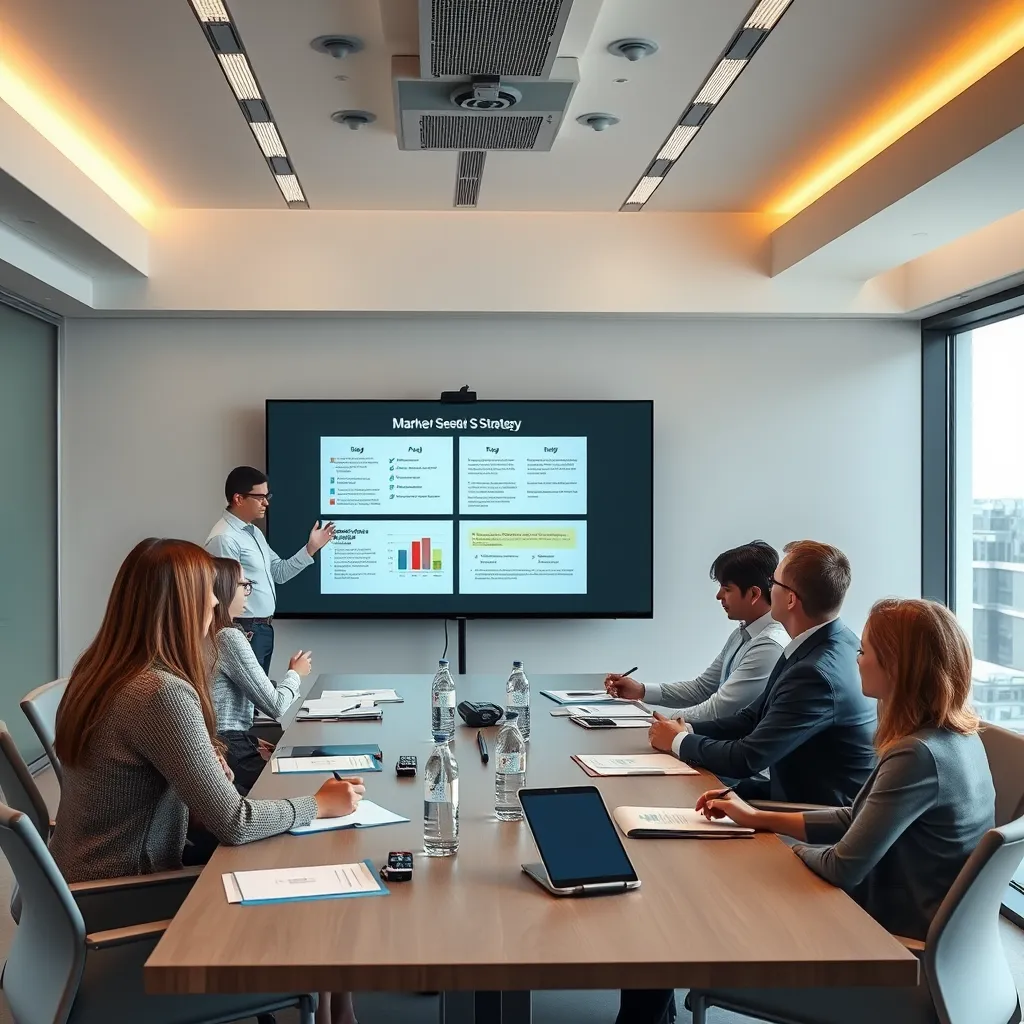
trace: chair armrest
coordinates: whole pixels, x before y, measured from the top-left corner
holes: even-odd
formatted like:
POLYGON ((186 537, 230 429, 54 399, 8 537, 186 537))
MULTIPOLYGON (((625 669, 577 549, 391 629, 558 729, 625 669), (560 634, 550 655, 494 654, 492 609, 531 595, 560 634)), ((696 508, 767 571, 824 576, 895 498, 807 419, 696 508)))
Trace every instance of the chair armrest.
POLYGON ((750 800, 749 805, 757 809, 786 813, 800 813, 834 809, 823 805, 764 800, 750 800))
POLYGON ((908 950, 914 952, 924 952, 926 948, 926 944, 924 941, 907 937, 893 933, 889 933, 908 950))
POLYGON ((87 932, 100 932, 173 917, 187 896, 199 875, 202 867, 196 866, 183 869, 136 876, 73 883, 68 887, 83 916, 87 932))
POLYGON ((170 920, 161 920, 120 928, 87 933, 86 938, 86 947, 91 950, 101 950, 133 943, 153 938, 162 935, 170 924, 170 920))

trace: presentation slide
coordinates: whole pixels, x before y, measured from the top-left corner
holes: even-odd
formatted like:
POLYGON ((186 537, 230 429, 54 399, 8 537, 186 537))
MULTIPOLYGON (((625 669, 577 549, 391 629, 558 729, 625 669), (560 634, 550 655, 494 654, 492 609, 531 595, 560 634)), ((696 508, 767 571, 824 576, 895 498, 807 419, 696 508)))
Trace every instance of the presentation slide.
POLYGON ((585 520, 512 521, 460 520, 460 548, 459 591, 465 594, 585 594, 587 590, 587 525, 585 520))
POLYGON ((358 514, 415 515, 451 515, 453 499, 453 441, 451 437, 396 436, 392 437, 320 437, 320 477, 321 513, 328 516, 358 514))
POLYGON ((453 527, 451 520, 345 520, 336 522, 335 538, 323 550, 320 557, 321 594, 453 594, 453 527))
POLYGON ((478 437, 461 437, 459 444, 459 514, 490 515, 587 515, 587 437, 514 437, 506 436, 478 437))

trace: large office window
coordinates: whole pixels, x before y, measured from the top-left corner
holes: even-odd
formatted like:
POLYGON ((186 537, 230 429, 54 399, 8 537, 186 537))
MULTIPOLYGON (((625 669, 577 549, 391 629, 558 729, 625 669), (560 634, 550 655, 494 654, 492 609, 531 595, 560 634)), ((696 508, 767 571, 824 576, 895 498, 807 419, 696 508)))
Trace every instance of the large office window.
POLYGON ((41 747, 19 707, 19 700, 31 689, 54 678, 57 671, 57 492, 58 448, 57 393, 58 331, 55 325, 0 302, 0 718, 4 719, 23 756, 30 762, 43 755, 41 747))
POLYGON ((955 370, 954 579, 953 603, 958 618, 971 637, 975 656, 973 690, 975 706, 983 719, 1024 734, 1024 318, 1022 314, 954 335, 955 370))

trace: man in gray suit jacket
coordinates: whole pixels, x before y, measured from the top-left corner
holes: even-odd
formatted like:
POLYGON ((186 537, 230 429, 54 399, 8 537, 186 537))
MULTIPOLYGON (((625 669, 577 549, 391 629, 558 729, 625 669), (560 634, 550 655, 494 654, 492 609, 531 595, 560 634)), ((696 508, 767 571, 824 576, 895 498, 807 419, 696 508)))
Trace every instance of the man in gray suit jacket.
POLYGON ((760 539, 720 553, 711 567, 710 576, 719 584, 716 597, 729 619, 740 623, 729 636, 721 652, 705 671, 692 680, 659 684, 643 684, 628 676, 609 674, 604 681, 607 691, 617 697, 630 700, 643 700, 650 704, 686 709, 685 718, 690 723, 710 721, 737 713, 761 695, 771 673, 789 639, 783 626, 772 618, 770 604, 771 579, 778 565, 778 554, 772 546, 760 539))

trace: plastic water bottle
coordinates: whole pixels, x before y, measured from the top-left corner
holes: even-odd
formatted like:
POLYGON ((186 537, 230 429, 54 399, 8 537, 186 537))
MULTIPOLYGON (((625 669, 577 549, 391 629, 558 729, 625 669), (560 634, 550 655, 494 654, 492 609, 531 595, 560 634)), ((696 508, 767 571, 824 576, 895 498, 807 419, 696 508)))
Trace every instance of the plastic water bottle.
POLYGON ((513 661, 513 668, 506 685, 506 713, 512 711, 517 712, 519 730, 524 740, 528 740, 530 736, 530 689, 529 682, 524 670, 522 661, 513 661))
POLYGON ((506 712, 505 721, 497 737, 495 748, 496 776, 495 783, 495 812, 498 819, 504 821, 522 820, 524 814, 518 799, 519 790, 526 784, 526 742, 518 727, 518 713, 510 709, 506 712))
POLYGON ((429 856, 439 857, 452 856, 457 853, 459 842, 459 795, 458 766, 449 748, 447 735, 442 731, 435 731, 434 740, 435 746, 427 761, 424 773, 424 851, 429 856))
POLYGON ((432 683, 432 719, 431 724, 432 734, 444 733, 447 740, 453 738, 455 731, 456 701, 455 683, 449 669, 449 661, 442 658, 438 664, 438 669, 432 683))

